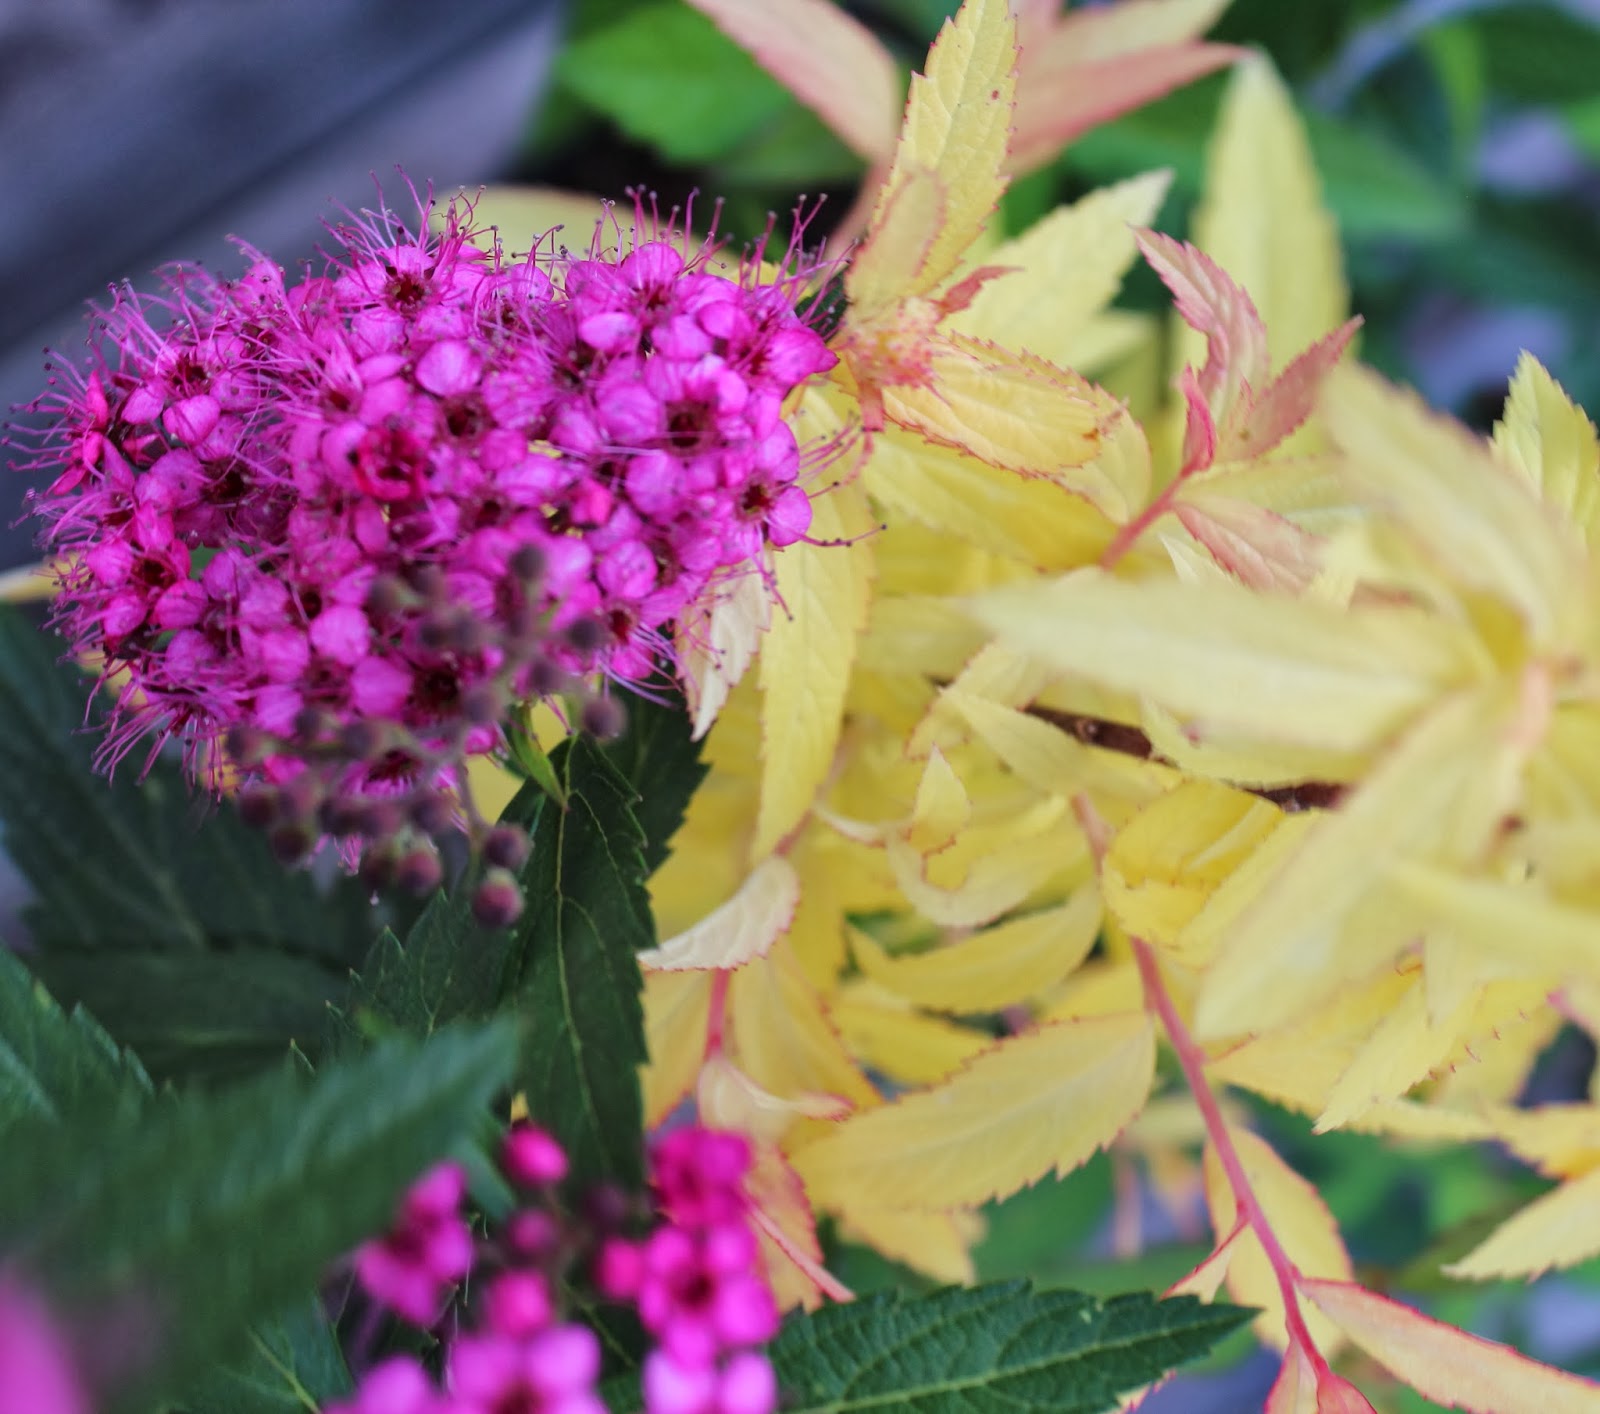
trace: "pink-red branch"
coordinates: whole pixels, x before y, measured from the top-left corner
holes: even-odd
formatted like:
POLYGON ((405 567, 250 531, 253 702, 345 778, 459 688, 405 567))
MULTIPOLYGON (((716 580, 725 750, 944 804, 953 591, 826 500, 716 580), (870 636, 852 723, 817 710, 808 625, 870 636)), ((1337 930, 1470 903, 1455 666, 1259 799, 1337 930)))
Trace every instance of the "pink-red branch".
POLYGON ((1237 1214, 1258 1240, 1278 1283, 1285 1310, 1286 1330, 1292 1342, 1303 1350, 1320 1378, 1329 1372, 1327 1362, 1317 1349, 1301 1311, 1298 1294, 1299 1271, 1283 1247, 1257 1199, 1206 1073, 1204 1053, 1190 1035, 1164 982, 1153 947, 1139 938, 1130 939, 1143 987, 1146 1006, 1162 1023, 1201 1115, 1212 1147, 1233 1193, 1237 1214))

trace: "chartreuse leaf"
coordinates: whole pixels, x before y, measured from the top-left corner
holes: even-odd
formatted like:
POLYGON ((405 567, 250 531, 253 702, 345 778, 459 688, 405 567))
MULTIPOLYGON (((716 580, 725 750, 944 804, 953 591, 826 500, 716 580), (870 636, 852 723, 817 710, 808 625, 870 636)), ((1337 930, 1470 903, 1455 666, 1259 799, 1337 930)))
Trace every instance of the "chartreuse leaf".
POLYGON ((9 1140, 0 1176, 0 1248, 39 1276, 66 1317, 138 1332, 138 1368, 119 1373, 112 1410, 141 1410, 209 1364, 248 1352, 247 1326, 275 1318, 314 1284, 328 1263, 386 1224, 405 1185, 469 1136, 492 1095, 509 1081, 516 1052, 515 1027, 503 1022, 441 1032, 426 1044, 388 1040, 357 1060, 328 1066, 313 1078, 287 1066, 221 1094, 191 1093, 172 1101, 61 1125, 32 1125, 9 1140))
POLYGON ((1143 1293, 1101 1300, 1073 1291, 1036 1292, 1022 1281, 940 1291, 920 1297, 884 1292, 789 1321, 770 1351, 788 1414, 1001 1414, 1095 1414, 1115 1408, 1118 1396, 1148 1383, 1206 1352, 1247 1318, 1249 1313, 1227 1305, 1203 1305, 1188 1298, 1160 1302, 1143 1293))
POLYGON ((851 1116, 791 1156, 818 1206, 877 1205, 928 1211, 968 1206, 1012 1193, 1052 1171, 1069 1172, 1111 1142, 1144 1106, 1155 1071, 1155 1035, 1143 1011, 1055 1022, 998 1043, 943 1083, 851 1116))
POLYGON ((86 1109, 138 1103, 149 1090, 149 1082, 137 1058, 119 1048, 91 1017, 81 1010, 66 1014, 15 955, 0 947, 0 1136, 16 1124, 30 1119, 60 1121, 86 1109))

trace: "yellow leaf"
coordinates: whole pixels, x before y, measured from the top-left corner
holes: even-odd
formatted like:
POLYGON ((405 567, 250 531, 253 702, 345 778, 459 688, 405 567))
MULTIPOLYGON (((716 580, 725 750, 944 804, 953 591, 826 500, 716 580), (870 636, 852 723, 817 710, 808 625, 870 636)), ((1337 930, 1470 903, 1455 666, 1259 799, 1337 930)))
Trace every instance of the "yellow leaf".
POLYGON ((1097 889, 1089 885, 1078 890, 1067 904, 1008 921, 927 952, 891 957, 865 934, 851 930, 851 947, 863 972, 892 993, 920 1006, 947 1012, 970 1014, 997 1010, 1031 1000, 1073 972, 1087 956, 1100 930, 1101 905, 1097 889))
POLYGON ((930 854, 946 848, 971 819, 971 807, 967 792, 941 752, 935 747, 928 756, 906 833, 906 842, 921 855, 930 854))
POLYGON ((1467 679, 1477 665, 1468 642, 1436 620, 1390 606, 1374 605, 1345 611, 1313 602, 1262 597, 1231 586, 1186 585, 1172 581, 1128 582, 1089 569, 1046 584, 998 588, 967 601, 974 616, 1006 643, 1060 671, 1081 674, 1103 686, 1140 694, 1169 711, 1236 735, 1343 750, 1369 750, 1401 727, 1447 685, 1467 679))
POLYGON ((1573 617, 1587 611, 1583 602, 1573 602, 1580 574, 1575 543, 1531 492, 1527 482, 1491 454, 1485 444, 1459 424, 1427 411, 1414 395, 1392 387, 1372 373, 1345 364, 1330 376, 1322 403, 1328 427, 1345 456, 1345 480, 1384 514, 1394 519, 1461 585, 1485 591, 1516 611, 1537 644, 1570 634, 1573 617))
POLYGON ((840 1229, 845 1238, 867 1245, 886 1256, 939 1282, 965 1285, 976 1279, 969 1248, 981 1233, 981 1221, 971 1213, 922 1213, 855 1205, 841 1214, 840 1229))
MULTIPOLYGON (((1337 229, 1322 200, 1320 184, 1298 112, 1269 60, 1252 54, 1236 66, 1211 143, 1203 197, 1193 219, 1193 240, 1248 291, 1266 327, 1272 365, 1283 368, 1295 354, 1343 322, 1349 311, 1337 229)), ((1180 338, 1174 366, 1199 362, 1193 353, 1199 343, 1180 338)))
POLYGON ((1044 570, 1063 570, 1096 561, 1109 543, 1114 529, 1103 514, 1081 497, 1048 479, 1022 477, 952 449, 931 445, 919 438, 890 430, 875 438, 865 472, 868 489, 885 510, 1044 570))
POLYGON ((1397 862, 1390 869, 1397 891, 1422 909, 1427 917, 1447 924, 1453 943, 1468 946, 1494 959, 1500 970, 1535 976, 1592 975, 1600 952, 1600 914, 1552 900, 1536 885, 1511 885, 1491 879, 1465 877, 1421 864, 1397 862))
POLYGON ((1419 977, 1380 1019, 1375 1029, 1336 1084, 1316 1125, 1317 1132, 1343 1127, 1379 1102, 1401 1097, 1415 1085, 1441 1069, 1465 1041, 1469 1052, 1474 1039, 1486 1045, 1499 1028, 1521 1018, 1525 1013, 1541 1006, 1549 989, 1545 985, 1503 984, 1478 988, 1449 1015, 1436 1021, 1429 1016, 1426 988, 1419 977))
POLYGON ((1600 1253, 1600 1168, 1556 1187, 1519 1211, 1466 1256, 1442 1269, 1449 1275, 1464 1280, 1491 1280, 1510 1277, 1536 1277, 1549 1270, 1567 1268, 1600 1253))
POLYGON ((650 973, 644 977, 643 1001, 649 1062, 642 1073, 646 1125, 651 1128, 663 1121, 695 1084, 703 1060, 709 1013, 711 978, 703 973, 650 973))
POLYGON ((514 773, 487 756, 471 756, 467 764, 467 777, 475 805, 484 818, 496 821, 521 788, 523 781, 514 773))
POLYGON ((1042 1020, 1053 1022, 1127 1013, 1143 1004, 1143 988, 1137 969, 1132 962, 1096 959, 1083 965, 1070 976, 1059 995, 1046 1010, 1042 1020))
POLYGON ((1142 809, 1115 835, 1105 859, 1101 877, 1108 909, 1128 933, 1170 948, 1225 878, 1245 862, 1282 821, 1282 811, 1261 799, 1210 781, 1188 781, 1142 809))
POLYGON ((1122 0, 1118 3, 1094 8, 1074 9, 1058 17, 1055 29, 1055 43, 1080 63, 1105 60, 1158 45, 1174 45, 1199 37, 1215 24, 1232 0, 1122 0))
POLYGON ((786 942, 781 942, 772 952, 734 973, 729 984, 728 1009, 739 1066, 762 1088, 785 1099, 804 1094, 832 1094, 859 1106, 875 1106, 878 1095, 844 1049, 829 1018, 824 1001, 806 979, 786 942))
MULTIPOLYGON (((871 540, 862 539, 848 545, 796 543, 776 557, 775 577, 780 609, 762 647, 758 673, 762 696, 762 778, 759 814, 751 850, 752 861, 764 858, 798 825, 815 798, 833 762, 857 640, 866 620, 873 568, 871 540)), ((858 483, 837 486, 815 498, 811 534, 821 542, 865 535, 872 525, 863 487, 858 483)))
POLYGON ((1093 748, 1048 720, 952 687, 940 700, 969 725, 977 738, 998 756, 1010 771, 1039 790, 1067 798, 1086 791, 1097 800, 1108 799, 1138 805, 1155 797, 1172 781, 1171 772, 1159 765, 1120 753, 1093 748))
POLYGON ((1224 1281, 1237 1243, 1244 1228, 1237 1228, 1230 1234, 1226 1235, 1217 1247, 1193 1269, 1164 1292, 1163 1296, 1193 1295, 1206 1302, 1214 1301, 1224 1281))
POLYGON ((1076 1167, 1113 1140, 1144 1103, 1154 1074, 1155 1038, 1148 1016, 1138 1013, 1059 1023, 998 1043, 946 1082, 849 1119, 792 1157, 815 1201, 826 1207, 850 1202, 930 1210, 971 1205, 1016 1191, 1053 1169, 1060 1174, 1076 1167))
POLYGON ((1519 751, 1502 739, 1508 710, 1500 695, 1490 693, 1451 698, 1419 722, 1338 809, 1321 815, 1300 834, 1299 846, 1250 901, 1229 900, 1238 918, 1201 987, 1195 1018, 1197 1035, 1218 1037, 1278 1026, 1322 1000, 1333 978, 1361 978, 1392 956, 1418 931, 1415 910, 1404 909, 1393 888, 1379 888, 1399 859, 1473 859, 1515 801, 1519 751))
POLYGON ((918 171, 934 175, 944 194, 943 210, 922 258, 913 266, 901 266, 898 276, 886 267, 879 277, 867 282, 847 271, 846 285, 853 303, 870 306, 929 291, 951 274, 992 214, 1005 186, 1001 171, 1005 157, 1015 95, 1016 32, 1006 0, 966 0, 954 18, 943 27, 928 54, 925 75, 913 75, 899 146, 872 219, 867 247, 880 238, 895 246, 918 232, 914 222, 926 222, 928 212, 920 204, 903 210, 904 231, 887 232, 885 219, 897 205, 903 185, 918 171))
POLYGON ((925 381, 900 383, 883 389, 883 405, 890 419, 938 444, 964 451, 994 466, 1041 476, 1090 461, 1101 445, 1101 425, 1107 415, 1088 384, 1077 375, 1031 355, 953 335, 930 344, 930 371, 925 381))
POLYGON ((992 1043, 991 1034, 915 1011, 904 1001, 870 982, 857 983, 845 988, 833 1004, 832 1017, 851 1052, 869 1066, 902 1083, 918 1085, 939 1082, 992 1043))
POLYGON ((692 736, 697 740, 705 735, 721 710, 732 688, 742 679, 772 618, 772 597, 760 573, 746 572, 723 590, 698 601, 680 617, 674 635, 681 680, 693 722, 692 736))
MULTIPOLYGON (((1332 1216, 1314 1186, 1288 1167, 1273 1149, 1251 1131, 1230 1127, 1228 1131, 1265 1220, 1296 1269, 1305 1275, 1349 1280, 1352 1271, 1350 1259, 1332 1216)), ((1262 1308, 1254 1326, 1260 1339, 1282 1351, 1286 1344, 1284 1296, 1258 1237, 1247 1229, 1237 1237, 1227 1273, 1227 1288, 1240 1303, 1262 1308)), ((1208 1144, 1203 1159, 1205 1189, 1214 1231, 1222 1237, 1233 1231, 1238 1215, 1235 1198, 1213 1146, 1208 1144)), ((1328 1354, 1339 1344, 1333 1327, 1307 1312, 1307 1323, 1318 1347, 1328 1354)))
POLYGON ((910 906, 930 921, 952 927, 973 927, 989 922, 1019 905, 1048 881, 1081 863, 1086 850, 1075 829, 1054 828, 1066 816, 1064 802, 1046 801, 1001 827, 969 830, 939 861, 955 878, 948 883, 929 880, 929 861, 896 835, 884 842, 885 855, 896 883, 910 906))
POLYGON ((1034 354, 1063 367, 1074 366, 1074 342, 1086 321, 1113 298, 1137 252, 1130 227, 1149 225, 1159 209, 1171 180, 1170 171, 1157 171, 1093 191, 1072 205, 1060 207, 1016 238, 1002 243, 985 256, 985 263, 1008 272, 983 284, 970 306, 948 318, 945 328, 1034 354))
POLYGON ((1564 1102, 1528 1108, 1500 1107, 1489 1110, 1495 1136, 1520 1157, 1535 1165, 1546 1177, 1578 1176, 1600 1167, 1600 1105, 1564 1102))
POLYGON ((1351 1341, 1408 1386, 1434 1402, 1478 1414, 1593 1414, 1600 1409, 1600 1384, 1540 1364, 1503 1345, 1494 1343, 1432 1320, 1412 1308, 1345 1281, 1306 1280, 1300 1288, 1351 1341))
POLYGON ((637 955, 640 966, 651 971, 733 969, 766 954, 793 921, 800 895, 799 880, 792 866, 783 857, 771 856, 758 865, 731 899, 692 927, 637 955))
POLYGON ((1524 352, 1510 387, 1503 418, 1494 429, 1493 447, 1503 461, 1522 474, 1547 506, 1551 507, 1592 546, 1600 523, 1600 440, 1591 421, 1533 355, 1524 352))
POLYGON ((886 161, 893 149, 901 80, 893 58, 870 30, 830 0, 690 0, 818 116, 847 146, 871 162, 886 161))

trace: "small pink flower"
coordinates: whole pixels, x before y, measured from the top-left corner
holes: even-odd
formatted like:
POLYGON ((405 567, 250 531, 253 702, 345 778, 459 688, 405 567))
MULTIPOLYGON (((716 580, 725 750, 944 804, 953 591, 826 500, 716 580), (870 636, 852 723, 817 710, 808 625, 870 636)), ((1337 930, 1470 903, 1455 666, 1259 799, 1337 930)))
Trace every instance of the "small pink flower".
POLYGON ((0 1277, 0 1414, 90 1414, 90 1404, 64 1336, 44 1305, 28 1289, 8 1278, 0 1277))
POLYGON ((374 1367, 362 1380, 353 1399, 326 1406, 324 1414, 452 1414, 425 1372, 412 1356, 394 1356, 374 1367))
POLYGON ((362 1244, 355 1256, 356 1275, 371 1296, 417 1325, 427 1326, 437 1319, 445 1291, 468 1275, 473 1263, 474 1247, 471 1231, 458 1211, 465 1192, 465 1171, 456 1163, 443 1163, 429 1172, 406 1194, 395 1226, 387 1236, 362 1244))
POLYGON ((534 1188, 558 1184, 566 1177, 569 1165, 567 1155, 558 1141, 545 1130, 525 1121, 512 1125, 501 1146, 500 1161, 502 1169, 514 1182, 534 1188))
POLYGON ((450 1348, 447 1365, 449 1390, 462 1414, 607 1414, 593 1387, 600 1370, 600 1344, 592 1331, 577 1325, 558 1325, 526 1340, 478 1334, 460 1336, 450 1348))

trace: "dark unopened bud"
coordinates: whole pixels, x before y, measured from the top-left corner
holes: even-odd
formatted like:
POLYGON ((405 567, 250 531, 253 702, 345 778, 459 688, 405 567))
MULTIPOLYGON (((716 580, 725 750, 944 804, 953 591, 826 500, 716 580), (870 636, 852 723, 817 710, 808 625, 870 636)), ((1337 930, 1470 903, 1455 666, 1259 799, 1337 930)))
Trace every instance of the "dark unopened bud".
POLYGON ((239 795, 238 806, 241 819, 253 828, 264 829, 276 822, 280 808, 279 792, 273 787, 257 784, 246 787, 239 795))
POLYGON ((505 709, 504 696, 493 683, 483 682, 475 685, 464 692, 461 698, 461 710, 466 719, 476 725, 484 726, 492 724, 500 719, 505 709))
POLYGON ((324 801, 319 812, 319 819, 324 832, 333 835, 344 836, 362 833, 365 821, 363 805, 358 801, 345 797, 336 797, 324 801))
POLYGON ((313 833, 302 824, 286 823, 275 827, 268 836, 270 848, 279 861, 287 865, 299 862, 308 853, 313 842, 313 833))
POLYGON ((422 646, 434 652, 441 652, 450 646, 454 625, 450 616, 435 612, 429 614, 422 619, 417 628, 418 639, 422 646))
POLYGON ((475 918, 485 927, 495 929, 509 927, 521 915, 524 905, 522 893, 514 877, 503 869, 494 868, 487 871, 472 897, 471 906, 475 918))
POLYGON ((312 821, 317 817, 324 794, 322 785, 310 771, 305 771, 280 786, 280 813, 286 820, 309 827, 312 821))
POLYGON ((355 760, 370 761, 382 754, 388 748, 388 734, 382 725, 371 721, 363 720, 350 723, 343 728, 340 735, 342 749, 355 760))
POLYGON ((445 577, 441 569, 437 565, 425 564, 411 567, 407 575, 412 588, 430 600, 436 600, 443 597, 447 588, 445 577))
POLYGON ((364 886, 376 892, 386 889, 394 881, 399 860, 399 853, 390 843, 369 848, 362 856, 358 868, 358 876, 364 886))
POLYGON ((323 711, 315 707, 304 707, 296 714, 293 725, 294 735, 297 742, 304 745, 316 745, 329 727, 329 718, 323 711))
POLYGON ((610 1234, 620 1230, 626 1225, 633 1213, 633 1203, 628 1192, 614 1183, 601 1182, 595 1185, 583 1195, 582 1204, 583 1213, 593 1227, 603 1234, 610 1234))
POLYGON ((605 626, 596 618, 580 618, 566 628, 565 635, 568 644, 578 652, 587 654, 595 652, 605 644, 608 636, 605 626))
POLYGON ((626 712, 614 698, 598 697, 586 701, 583 705, 580 718, 581 727, 584 732, 598 739, 607 740, 620 735, 626 725, 626 712))
POLYGON ((391 575, 383 575, 376 578, 369 587, 366 599, 366 607, 369 613, 379 616, 386 616, 397 612, 406 605, 410 598, 409 592, 397 578, 391 575))
POLYGON ((472 654, 482 650, 489 638, 487 627, 475 618, 462 614, 451 624, 447 646, 454 652, 461 654, 472 654))
POLYGON ((519 869, 528 857, 530 844, 527 834, 521 828, 510 825, 497 825, 489 833, 484 842, 483 857, 489 865, 513 871, 519 869))
POLYGON ((440 835, 450 828, 454 822, 456 810, 455 804, 449 796, 435 791, 429 791, 415 797, 409 804, 410 819, 417 828, 428 835, 440 835))
POLYGON ((227 753, 234 763, 245 768, 257 766, 267 753, 270 745, 270 738, 258 729, 246 724, 238 724, 228 730, 225 743, 227 753))
POLYGON ((398 801, 392 798, 365 802, 361 810, 363 818, 361 832, 375 840, 388 839, 398 833, 405 823, 406 812, 398 801))
POLYGON ((525 582, 531 582, 541 577, 545 567, 545 555, 536 545, 524 544, 518 548, 510 558, 508 565, 512 573, 525 582))
POLYGON ((439 887, 443 879, 443 868, 438 853, 430 846, 419 846, 406 851, 397 862, 393 880, 398 888, 419 897, 427 896, 439 887))
POLYGON ((560 665, 545 656, 531 662, 526 672, 529 695, 543 697, 553 696, 567 685, 568 675, 560 665))

